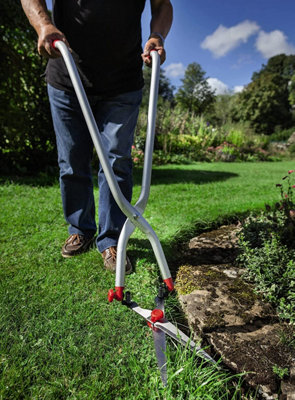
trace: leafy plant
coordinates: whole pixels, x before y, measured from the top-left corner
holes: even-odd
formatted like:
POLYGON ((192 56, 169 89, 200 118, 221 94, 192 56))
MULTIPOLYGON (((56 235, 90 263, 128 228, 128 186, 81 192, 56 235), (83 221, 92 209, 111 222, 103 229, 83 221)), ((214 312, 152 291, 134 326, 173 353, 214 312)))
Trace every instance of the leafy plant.
POLYGON ((285 377, 289 375, 289 371, 288 368, 282 368, 277 365, 274 365, 273 367, 273 371, 280 379, 284 379, 285 377))
POLYGON ((276 185, 280 191, 280 200, 274 206, 266 205, 266 210, 258 216, 251 215, 244 223, 240 234, 239 243, 241 251, 239 258, 240 263, 247 268, 246 277, 256 284, 257 291, 262 294, 277 307, 281 317, 289 320, 290 322, 295 323, 295 215, 295 206, 293 198, 293 192, 295 187, 292 183, 292 179, 293 170, 289 170, 288 175, 284 176, 282 182, 276 185))

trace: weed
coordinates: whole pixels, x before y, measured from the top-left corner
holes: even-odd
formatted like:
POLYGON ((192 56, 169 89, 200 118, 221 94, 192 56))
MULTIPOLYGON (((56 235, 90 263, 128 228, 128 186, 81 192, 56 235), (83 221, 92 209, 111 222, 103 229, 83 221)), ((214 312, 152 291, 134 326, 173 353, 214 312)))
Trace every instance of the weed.
POLYGON ((274 365, 273 367, 273 371, 279 378, 280 379, 282 380, 283 379, 289 375, 289 370, 288 368, 284 368, 277 366, 279 365, 274 365))

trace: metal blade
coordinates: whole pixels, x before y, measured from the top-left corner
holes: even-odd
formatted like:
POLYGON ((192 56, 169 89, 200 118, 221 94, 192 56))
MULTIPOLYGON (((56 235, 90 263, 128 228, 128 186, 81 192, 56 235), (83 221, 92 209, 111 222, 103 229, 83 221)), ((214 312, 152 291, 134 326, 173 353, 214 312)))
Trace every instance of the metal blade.
MULTIPOLYGON (((166 334, 167 334, 174 339, 180 343, 185 346, 188 345, 191 350, 196 349, 197 354, 206 360, 215 364, 217 362, 203 350, 198 346, 186 335, 181 331, 174 325, 164 318, 161 322, 154 322, 154 327, 158 328, 166 334)), ((150 322, 151 310, 141 308, 136 302, 129 302, 128 307, 140 315, 145 319, 150 322)))
MULTIPOLYGON (((165 353, 166 351, 166 342, 165 333, 162 331, 154 327, 153 332, 153 336, 155 349, 158 365, 160 372, 162 381, 164 386, 168 385, 167 384, 167 361, 165 353)), ((162 297, 157 296, 155 299, 156 308, 162 310, 164 313, 164 298, 162 297)))
POLYGON ((149 321, 149 319, 151 315, 151 310, 146 309, 142 308, 135 302, 130 302, 130 303, 126 305, 132 310, 134 311, 141 316, 146 320, 149 321))
POLYGON ((161 309, 164 313, 164 298, 156 296, 155 299, 156 308, 159 309, 161 309))
POLYGON ((198 346, 186 335, 175 326, 167 320, 163 318, 163 320, 154 323, 154 326, 170 336, 171 337, 176 340, 184 346, 189 345, 190 349, 192 350, 196 349, 197 354, 208 361, 209 361, 215 364, 216 363, 214 359, 198 346))
POLYGON ((154 328, 153 332, 153 336, 156 355, 157 359, 158 367, 160 371, 162 381, 164 386, 168 385, 167 384, 167 362, 165 353, 166 351, 166 342, 165 333, 162 331, 156 328, 154 328))

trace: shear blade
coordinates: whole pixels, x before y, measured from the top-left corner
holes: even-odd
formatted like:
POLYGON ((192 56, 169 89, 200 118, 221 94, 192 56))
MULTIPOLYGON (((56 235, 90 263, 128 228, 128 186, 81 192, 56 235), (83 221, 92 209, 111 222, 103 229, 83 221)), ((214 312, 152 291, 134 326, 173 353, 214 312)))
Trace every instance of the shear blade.
MULTIPOLYGON (((160 371, 162 381, 164 386, 168 385, 167 384, 167 366, 166 353, 165 355, 166 349, 166 341, 165 332, 162 331, 154 327, 153 332, 153 336, 155 349, 158 365, 158 367, 160 371)), ((164 313, 164 299, 157 296, 155 299, 156 309, 161 309, 164 313)))
POLYGON ((160 371, 162 381, 164 386, 168 385, 167 384, 167 362, 165 353, 166 351, 166 341, 165 334, 164 332, 159 330, 160 329, 154 329, 153 332, 154 345, 157 359, 158 367, 160 371))
POLYGON ((215 364, 216 363, 214 359, 198 346, 186 335, 175 326, 166 319, 164 318, 163 320, 156 322, 155 322, 154 326, 170 336, 171 337, 180 343, 185 346, 189 345, 190 349, 193 350, 195 349, 198 355, 210 362, 215 364))

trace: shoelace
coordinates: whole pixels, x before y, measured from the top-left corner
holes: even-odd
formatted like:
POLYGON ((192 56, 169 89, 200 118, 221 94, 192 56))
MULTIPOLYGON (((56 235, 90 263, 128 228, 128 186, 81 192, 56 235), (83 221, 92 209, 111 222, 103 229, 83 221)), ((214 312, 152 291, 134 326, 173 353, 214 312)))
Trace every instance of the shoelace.
POLYGON ((77 234, 73 234, 68 238, 67 243, 70 244, 74 244, 75 240, 77 245, 81 243, 81 235, 77 234))
POLYGON ((116 248, 112 247, 111 247, 107 249, 106 252, 106 257, 107 259, 111 258, 116 259, 116 255, 117 253, 116 248))

